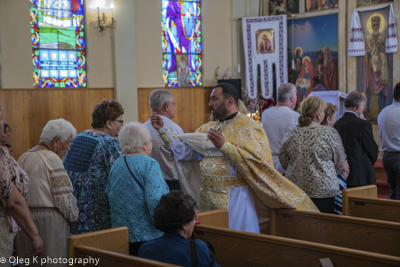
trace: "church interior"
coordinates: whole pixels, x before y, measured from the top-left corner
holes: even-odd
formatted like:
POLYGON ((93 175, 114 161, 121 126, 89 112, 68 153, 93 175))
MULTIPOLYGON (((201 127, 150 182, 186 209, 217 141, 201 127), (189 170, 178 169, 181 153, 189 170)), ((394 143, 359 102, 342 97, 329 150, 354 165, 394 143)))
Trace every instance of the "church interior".
MULTIPOLYGON (((337 119, 345 113, 345 98, 353 92, 363 93, 366 98, 362 117, 370 124, 379 152, 374 166, 374 184, 347 188, 341 193, 344 214, 340 216, 324 213, 313 214, 312 209, 294 210, 296 206, 272 204, 267 217, 269 231, 263 233, 259 215, 259 233, 233 230, 227 208, 207 209, 199 214, 192 236, 211 244, 212 264, 223 266, 400 266, 400 201, 387 199, 391 191, 383 162, 384 152, 377 116, 394 101, 394 88, 400 81, 400 52, 399 48, 400 0, 181 0, 0 0, 0 105, 3 121, 9 126, 13 157, 17 161, 24 153, 37 145, 48 121, 62 118, 71 123, 78 134, 93 127, 92 117, 93 107, 104 99, 115 99, 124 108, 123 116, 115 121, 152 123, 151 94, 157 89, 166 89, 172 93, 175 107, 173 121, 187 134, 210 122, 212 97, 218 84, 227 83, 234 85, 247 111, 244 115, 261 125, 263 111, 278 104, 278 87, 291 82, 296 88, 296 102, 293 110, 301 113, 300 107, 307 98, 316 96, 337 106, 337 119)), ((68 252, 64 265, 83 266, 178 266, 130 255, 131 233, 127 227, 113 227, 95 232, 70 235, 67 245, 68 252)), ((260 167, 263 173, 286 180, 282 173, 260 167)), ((13 261, 10 266, 28 266, 29 260, 13 261)), ((259 190, 275 201, 283 197, 259 190)), ((227 171, 241 172, 233 162, 227 171)), ((258 159, 246 165, 251 169, 258 164, 258 159)), ((257 209, 262 197, 253 200, 257 209)), ((255 180, 254 186, 266 187, 255 180)), ((225 157, 229 152, 221 148, 225 157)), ((250 194, 259 194, 255 188, 250 194)), ((306 195, 304 207, 309 199, 306 195)))

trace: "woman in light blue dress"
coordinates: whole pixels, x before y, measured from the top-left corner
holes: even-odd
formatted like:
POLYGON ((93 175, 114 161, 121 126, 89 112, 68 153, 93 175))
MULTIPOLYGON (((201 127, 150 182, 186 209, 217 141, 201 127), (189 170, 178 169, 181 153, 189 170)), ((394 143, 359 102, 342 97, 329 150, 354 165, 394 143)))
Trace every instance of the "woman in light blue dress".
POLYGON ((120 158, 116 161, 111 169, 106 190, 110 204, 111 212, 112 227, 128 227, 129 231, 129 245, 130 255, 137 255, 139 248, 143 243, 162 237, 163 233, 155 228, 153 224, 153 219, 154 211, 158 204, 161 197, 169 192, 169 188, 162 174, 159 163, 149 156, 152 150, 152 145, 151 136, 147 128, 138 122, 131 122, 122 128, 120 136, 120 144, 121 150, 127 155, 120 158))

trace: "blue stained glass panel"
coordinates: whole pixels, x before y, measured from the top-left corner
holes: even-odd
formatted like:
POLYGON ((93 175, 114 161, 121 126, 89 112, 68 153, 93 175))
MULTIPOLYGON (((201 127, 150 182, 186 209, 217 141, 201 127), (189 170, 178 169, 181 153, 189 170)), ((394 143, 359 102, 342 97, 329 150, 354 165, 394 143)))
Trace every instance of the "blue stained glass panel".
POLYGON ((34 87, 40 88, 69 87, 86 87, 87 82, 86 73, 85 33, 84 32, 85 25, 84 16, 84 0, 29 0, 30 4, 30 17, 33 65, 33 81, 34 87))

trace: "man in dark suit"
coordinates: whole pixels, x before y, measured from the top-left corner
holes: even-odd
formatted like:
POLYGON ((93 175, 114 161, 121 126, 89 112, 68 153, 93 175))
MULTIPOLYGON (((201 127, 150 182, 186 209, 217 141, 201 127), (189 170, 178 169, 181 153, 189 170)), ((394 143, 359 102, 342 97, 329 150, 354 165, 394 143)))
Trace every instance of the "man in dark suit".
POLYGON ((359 118, 361 116, 363 109, 366 104, 363 95, 359 92, 354 91, 349 94, 345 101, 346 111, 340 119, 335 123, 334 127, 339 133, 342 138, 344 147, 347 155, 350 168, 350 172, 347 181, 348 188, 352 187, 375 184, 376 180, 374 165, 378 155, 378 147, 374 139, 372 131, 372 127, 370 122, 359 118))

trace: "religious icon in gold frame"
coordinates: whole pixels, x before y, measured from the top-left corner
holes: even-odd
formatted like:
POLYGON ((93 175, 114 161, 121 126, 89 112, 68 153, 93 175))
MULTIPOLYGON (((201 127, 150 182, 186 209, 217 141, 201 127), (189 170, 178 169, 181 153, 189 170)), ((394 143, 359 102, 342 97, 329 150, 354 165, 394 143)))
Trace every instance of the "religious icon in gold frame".
POLYGON ((261 30, 256 30, 256 38, 257 50, 257 54, 274 53, 275 53, 274 36, 274 29, 263 29, 261 30))

